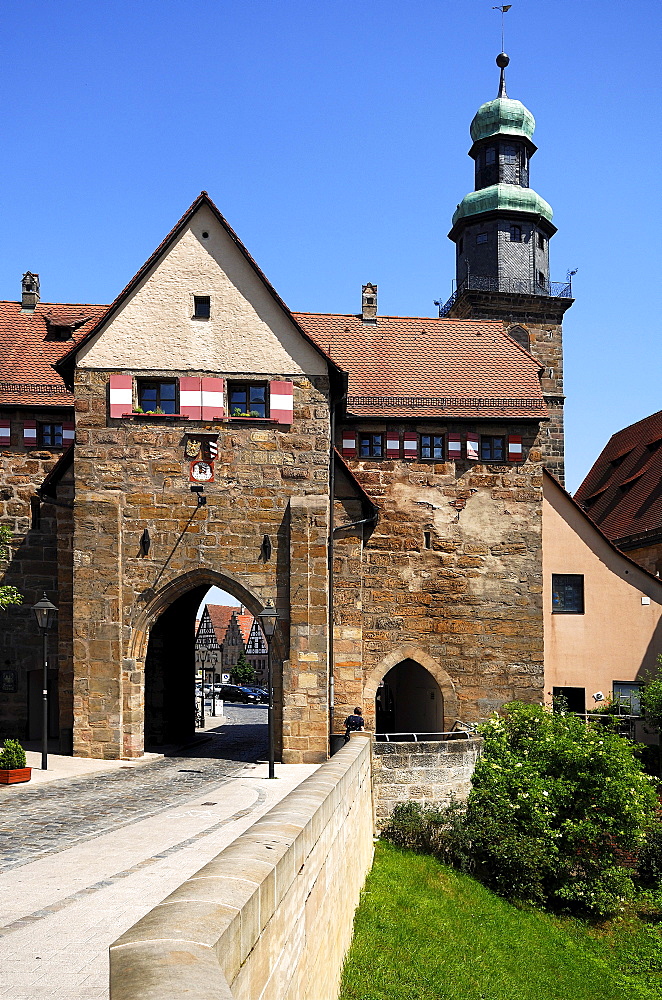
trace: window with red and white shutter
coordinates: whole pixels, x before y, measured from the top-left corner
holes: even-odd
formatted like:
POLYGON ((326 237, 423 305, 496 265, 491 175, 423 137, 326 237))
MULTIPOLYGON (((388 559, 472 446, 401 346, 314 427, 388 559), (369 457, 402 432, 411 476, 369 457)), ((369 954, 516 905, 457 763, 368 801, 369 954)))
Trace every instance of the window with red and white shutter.
POLYGON ((342 435, 342 440, 341 451, 344 458, 355 458, 357 454, 357 437, 356 432, 349 430, 343 430, 342 435))
POLYGON ((403 454, 405 459, 414 459, 418 458, 418 433, 408 431, 404 433, 403 444, 403 454))
POLYGON ((224 397, 225 387, 225 382, 223 378, 209 377, 203 377, 201 380, 201 410, 202 420, 207 420, 222 419, 225 415, 224 397))
POLYGON ((62 423, 62 442, 65 447, 73 443, 75 436, 75 423, 72 421, 62 423))
POLYGON ((518 435, 508 435, 508 461, 513 462, 521 462, 523 459, 522 437, 518 435))
POLYGON ((448 454, 449 460, 460 459, 462 455, 462 449, 461 434, 454 432, 448 433, 448 454))
POLYGON ((30 420, 24 420, 23 425, 23 442, 25 447, 36 447, 37 443, 37 425, 36 420, 28 419, 30 420))
POLYGON ((387 431, 386 438, 386 457, 390 459, 400 459, 400 437, 398 432, 392 431, 387 431))
POLYGON ((109 387, 110 418, 120 418, 127 414, 131 414, 133 409, 133 379, 131 375, 117 374, 110 376, 109 387))
POLYGON ((202 378, 198 376, 186 376, 179 379, 179 411, 183 417, 193 420, 198 420, 202 419, 202 378))
POLYGON ((468 460, 474 461, 478 461, 479 457, 479 438, 477 434, 473 432, 468 432, 466 439, 466 456, 468 460))
POLYGON ((280 424, 292 424, 293 420, 293 383, 285 381, 270 381, 269 408, 270 418, 277 421, 280 424))
POLYGON ((2 419, 0 422, 0 447, 9 445, 11 438, 11 423, 9 419, 2 419))

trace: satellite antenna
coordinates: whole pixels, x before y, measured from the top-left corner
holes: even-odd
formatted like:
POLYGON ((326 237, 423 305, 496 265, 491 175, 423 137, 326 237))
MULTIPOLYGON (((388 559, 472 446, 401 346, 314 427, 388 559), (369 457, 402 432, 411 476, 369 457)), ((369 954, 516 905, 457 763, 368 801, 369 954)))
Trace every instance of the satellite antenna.
POLYGON ((503 53, 505 49, 504 38, 504 17, 505 13, 511 9, 512 5, 511 3, 510 5, 496 6, 491 9, 501 11, 502 16, 501 21, 501 50, 503 53))

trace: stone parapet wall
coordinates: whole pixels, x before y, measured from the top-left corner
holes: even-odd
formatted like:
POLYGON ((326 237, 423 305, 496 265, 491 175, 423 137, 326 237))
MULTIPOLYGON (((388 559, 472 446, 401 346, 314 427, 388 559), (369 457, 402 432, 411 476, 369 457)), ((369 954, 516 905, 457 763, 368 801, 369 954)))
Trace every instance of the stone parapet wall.
POLYGON ((116 941, 110 948, 110 984, 112 1000, 213 1000, 332 1000, 337 996, 343 960, 351 941, 353 916, 362 886, 372 860, 374 831, 371 780, 370 740, 362 734, 354 734, 348 744, 233 843, 116 941))
POLYGON ((467 799, 475 766, 480 755, 483 741, 479 738, 470 738, 430 742, 374 743, 373 768, 375 804, 378 823, 388 818, 397 804, 407 801, 426 803, 447 803, 451 797, 461 800, 467 799))

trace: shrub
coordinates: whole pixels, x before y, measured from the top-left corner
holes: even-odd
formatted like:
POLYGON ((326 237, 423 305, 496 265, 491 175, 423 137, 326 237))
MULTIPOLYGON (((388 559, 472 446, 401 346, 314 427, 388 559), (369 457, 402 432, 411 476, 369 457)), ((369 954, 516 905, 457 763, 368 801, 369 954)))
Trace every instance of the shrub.
POLYGON ((15 740, 5 740, 3 748, 0 752, 0 769, 20 769, 26 767, 26 755, 24 750, 19 742, 15 740))
POLYGON ((599 721, 587 724, 575 716, 516 703, 507 707, 505 718, 494 718, 480 729, 484 740, 483 754, 476 767, 466 808, 455 802, 444 808, 407 803, 397 807, 383 835, 397 845, 427 851, 479 879, 482 883, 508 899, 598 917, 616 912, 633 894, 639 856, 650 883, 657 885, 658 871, 662 872, 662 828, 653 823, 657 799, 649 778, 644 775, 633 744, 599 721))
POLYGON ((643 774, 634 745, 600 723, 587 725, 574 715, 548 713, 541 706, 515 704, 508 706, 505 718, 494 718, 480 730, 485 740, 483 756, 476 766, 465 820, 472 843, 476 873, 483 882, 506 896, 601 917, 617 911, 633 893, 633 876, 654 815, 656 797, 649 778, 643 774))

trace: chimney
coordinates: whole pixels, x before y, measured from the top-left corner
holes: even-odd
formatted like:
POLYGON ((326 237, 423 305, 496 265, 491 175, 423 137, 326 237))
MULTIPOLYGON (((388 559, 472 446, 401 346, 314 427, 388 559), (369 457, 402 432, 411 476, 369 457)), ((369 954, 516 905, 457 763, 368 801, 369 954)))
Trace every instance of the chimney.
POLYGON ((30 272, 26 272, 23 276, 22 281, 22 292, 21 305, 22 311, 34 311, 36 305, 39 301, 39 290, 40 286, 38 274, 34 274, 30 272))
POLYGON ((362 318, 363 322, 369 322, 376 323, 377 319, 377 286, 373 284, 369 283, 362 287, 362 318))

